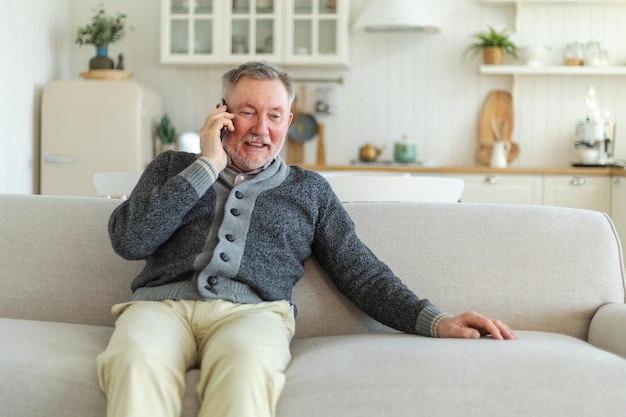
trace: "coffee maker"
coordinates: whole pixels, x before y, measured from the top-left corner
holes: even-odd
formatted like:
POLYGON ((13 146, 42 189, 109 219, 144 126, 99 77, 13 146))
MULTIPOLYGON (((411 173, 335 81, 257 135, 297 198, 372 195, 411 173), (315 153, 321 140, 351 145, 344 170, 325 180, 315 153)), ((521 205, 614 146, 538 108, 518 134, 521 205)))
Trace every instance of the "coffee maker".
POLYGON ((615 128, 615 123, 602 120, 593 120, 586 118, 585 120, 577 122, 574 137, 574 144, 572 154, 572 166, 579 166, 592 167, 594 166, 601 167, 614 166, 615 128))

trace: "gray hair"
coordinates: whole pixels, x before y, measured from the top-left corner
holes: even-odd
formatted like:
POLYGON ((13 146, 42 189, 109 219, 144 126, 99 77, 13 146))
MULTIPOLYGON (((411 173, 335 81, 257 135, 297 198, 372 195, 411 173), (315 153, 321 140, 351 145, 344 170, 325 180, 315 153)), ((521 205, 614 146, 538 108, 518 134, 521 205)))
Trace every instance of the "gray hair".
POLYGON ((295 93, 291 77, 279 67, 266 61, 253 61, 248 62, 226 72, 222 78, 222 96, 225 98, 229 97, 234 87, 240 79, 245 77, 260 80, 278 80, 282 82, 287 92, 289 100, 290 108, 295 98, 295 93))

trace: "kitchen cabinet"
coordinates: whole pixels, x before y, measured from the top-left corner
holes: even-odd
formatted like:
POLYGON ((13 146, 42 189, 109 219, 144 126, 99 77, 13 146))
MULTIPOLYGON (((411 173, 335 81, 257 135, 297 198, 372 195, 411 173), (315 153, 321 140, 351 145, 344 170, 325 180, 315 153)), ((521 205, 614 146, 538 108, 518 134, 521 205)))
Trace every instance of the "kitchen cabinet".
POLYGON ((615 225, 622 242, 624 252, 626 252, 626 176, 621 177, 612 177, 611 204, 611 217, 615 225))
POLYGON ((348 36, 348 0, 295 0, 285 1, 286 9, 286 16, 285 62, 291 64, 347 64, 348 36))
POLYGON ((445 176, 463 178, 465 186, 461 199, 462 202, 477 203, 522 204, 542 204, 542 181, 541 176, 535 175, 486 174, 467 174, 463 175, 447 175, 445 176))
POLYGON ((217 62, 223 55, 217 34, 223 32, 220 7, 223 2, 208 0, 161 0, 161 63, 182 63, 217 62))
POLYGON ((543 179, 543 204, 556 206, 594 210, 609 213, 611 212, 611 178, 604 176, 578 176, 556 175, 546 175, 543 179))
POLYGON ((611 176, 539 175, 523 175, 487 173, 485 174, 466 174, 460 175, 446 174, 446 176, 454 176, 464 179, 465 188, 461 198, 461 202, 511 204, 529 204, 548 205, 595 210, 611 213, 611 176))
POLYGON ((348 62, 348 0, 295 0, 289 1, 267 0, 161 0, 161 62, 175 64, 238 64, 253 60, 265 60, 279 64, 296 65, 330 65, 345 66, 348 62))

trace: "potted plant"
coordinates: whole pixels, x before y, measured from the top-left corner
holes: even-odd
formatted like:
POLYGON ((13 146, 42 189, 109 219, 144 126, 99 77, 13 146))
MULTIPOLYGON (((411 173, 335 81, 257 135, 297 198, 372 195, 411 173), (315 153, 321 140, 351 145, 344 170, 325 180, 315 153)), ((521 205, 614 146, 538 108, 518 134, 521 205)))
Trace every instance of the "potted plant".
POLYGON ((87 44, 93 44, 96 48, 97 53, 96 57, 92 58, 89 63, 89 69, 113 69, 115 63, 108 56, 108 46, 121 40, 125 37, 127 30, 132 30, 132 28, 127 28, 127 17, 125 14, 118 12, 114 15, 107 15, 102 4, 95 11, 90 23, 84 26, 78 28, 76 36, 75 43, 81 46, 87 44))
POLYGON ((489 27, 487 31, 477 33, 472 36, 476 39, 476 42, 468 46, 465 51, 465 54, 470 54, 475 56, 482 52, 483 56, 483 62, 486 64, 502 64, 505 53, 517 58, 517 49, 515 44, 511 40, 509 35, 506 30, 498 31, 491 27, 489 27))
POLYGON ((160 144, 160 150, 163 151, 171 149, 171 150, 175 150, 176 131, 168 115, 166 114, 161 117, 160 122, 156 126, 156 131, 159 138, 160 144))

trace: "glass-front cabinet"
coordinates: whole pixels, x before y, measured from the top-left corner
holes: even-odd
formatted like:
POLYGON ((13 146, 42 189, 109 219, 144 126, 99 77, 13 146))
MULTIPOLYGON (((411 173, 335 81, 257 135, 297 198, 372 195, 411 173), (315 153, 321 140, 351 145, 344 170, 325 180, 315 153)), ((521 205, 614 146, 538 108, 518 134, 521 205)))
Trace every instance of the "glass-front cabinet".
POLYGON ((162 0, 161 63, 214 63, 233 64, 245 62, 252 59, 261 59, 283 64, 347 65, 348 0, 162 0))
POLYGON ((327 64, 347 64, 347 4, 347 0, 292 0, 286 1, 287 9, 287 16, 285 60, 290 63, 327 64))
POLYGON ((162 0, 161 55, 163 62, 179 63, 208 62, 217 60, 219 55, 219 47, 216 36, 219 24, 219 10, 216 8, 220 0, 162 0))
POLYGON ((228 26, 226 30, 227 36, 225 40, 227 44, 225 55, 225 60, 229 62, 242 62, 252 59, 262 59, 270 61, 276 61, 280 59, 280 39, 279 24, 282 18, 281 1, 275 0, 232 0, 223 2, 230 3, 226 21, 228 26))

